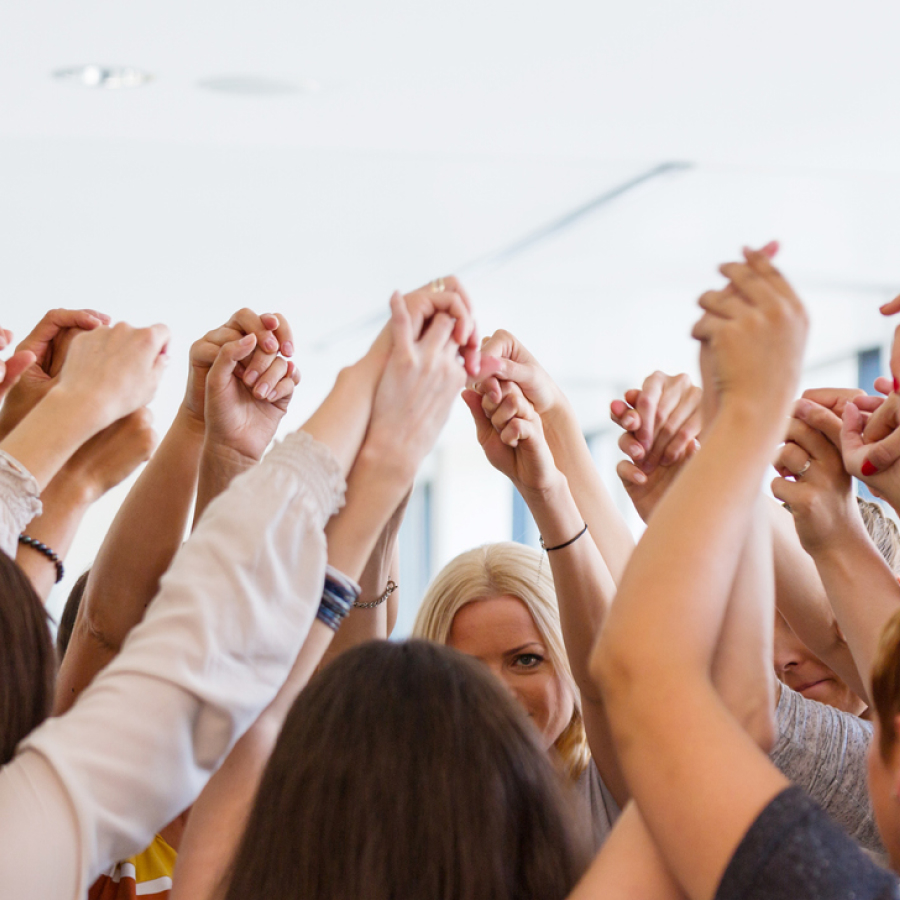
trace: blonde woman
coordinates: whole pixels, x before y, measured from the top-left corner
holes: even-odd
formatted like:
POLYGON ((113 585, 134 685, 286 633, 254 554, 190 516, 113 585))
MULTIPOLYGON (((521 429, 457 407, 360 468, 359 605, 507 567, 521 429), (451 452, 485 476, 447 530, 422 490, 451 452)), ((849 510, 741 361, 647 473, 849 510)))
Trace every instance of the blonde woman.
POLYGON ((469 390, 463 395, 476 420, 478 438, 490 462, 510 478, 530 507, 548 555, 513 543, 493 544, 466 552, 448 564, 429 587, 413 628, 413 636, 445 644, 481 660, 518 700, 541 735, 543 745, 572 783, 585 833, 590 833, 596 848, 605 840, 627 794, 611 743, 601 698, 588 673, 590 650, 615 591, 614 580, 590 534, 564 474, 558 469, 544 434, 540 416, 516 383, 503 381, 499 402, 469 390))

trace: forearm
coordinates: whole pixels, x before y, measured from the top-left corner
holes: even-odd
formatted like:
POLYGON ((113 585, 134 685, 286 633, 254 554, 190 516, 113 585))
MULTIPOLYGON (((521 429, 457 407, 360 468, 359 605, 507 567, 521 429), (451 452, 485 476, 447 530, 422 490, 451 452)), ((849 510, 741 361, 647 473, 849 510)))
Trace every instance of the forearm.
POLYGON ((864 530, 860 532, 855 530, 842 535, 842 539, 826 552, 817 555, 816 564, 824 586, 858 673, 858 685, 848 682, 863 699, 869 698, 872 667, 884 625, 900 606, 900 587, 896 578, 864 530))
POLYGON ((631 669, 646 675, 641 684, 656 676, 650 675, 660 664, 670 678, 676 670, 706 679, 719 638, 728 597, 745 540, 760 482, 778 436, 771 427, 755 432, 752 418, 739 408, 719 412, 705 443, 662 499, 633 556, 608 619, 601 643, 631 669), (709 500, 728 496, 728 503, 709 500), (654 615, 648 619, 646 609, 654 608, 654 615), (639 598, 622 603, 622 597, 639 598))
POLYGON ((225 490, 234 478, 256 465, 258 461, 249 458, 229 448, 216 445, 207 441, 203 445, 203 449, 200 458, 196 503, 193 516, 194 526, 198 523, 209 503, 225 490))
POLYGON ((769 499, 766 505, 773 539, 776 606, 795 634, 809 649, 832 669, 860 696, 866 696, 868 691, 862 680, 847 643, 841 638, 835 614, 816 562, 802 547, 791 514, 776 501, 769 499))
POLYGON ((772 542, 766 507, 768 499, 758 496, 750 528, 738 564, 712 667, 712 680, 724 704, 734 717, 762 748, 769 750, 774 740, 775 679, 772 661, 774 634, 774 604, 772 542))
MULTIPOLYGON (((588 533, 562 549, 550 551, 547 555, 553 576, 559 607, 561 624, 568 657, 574 678, 584 698, 600 700, 589 670, 590 654, 616 591, 610 572, 594 543, 589 539, 590 527, 588 533)), ((582 530, 585 523, 565 478, 561 476, 550 491, 536 493, 522 492, 546 546, 555 547, 570 540, 582 530)))
POLYGON ((35 479, 42 492, 51 480, 81 445, 103 427, 91 406, 90 399, 65 393, 59 388, 54 388, 0 443, 0 448, 22 464, 35 479))
POLYGON ((321 622, 315 620, 285 683, 272 702, 237 743, 211 779, 192 808, 187 828, 179 850, 178 860, 173 879, 172 899, 206 900, 214 896, 216 890, 227 876, 255 799, 259 784, 285 719, 299 693, 309 680, 332 640, 334 632, 321 622))
POLYGON ((610 835, 586 873, 568 896, 567 900, 633 900, 687 900, 666 864, 633 801, 623 810, 610 835))
MULTIPOLYGON (((61 560, 65 559, 86 512, 92 503, 92 499, 75 478, 67 478, 64 469, 50 483, 41 495, 42 512, 28 524, 26 531, 28 535, 51 548, 61 560)), ((57 581, 57 566, 48 556, 32 547, 20 544, 16 554, 16 561, 29 577, 38 595, 45 603, 57 581)))
MULTIPOLYGON (((63 850, 75 843, 80 866, 72 868, 66 896, 78 896, 102 869, 145 848, 155 831, 192 803, 227 751, 277 694, 309 631, 321 596, 325 564, 324 524, 340 503, 343 484, 339 465, 327 449, 291 435, 256 468, 235 481, 227 493, 215 501, 163 579, 160 595, 130 637, 124 652, 103 671, 68 715, 44 723, 25 740, 16 759, 0 772, 0 782, 26 775, 33 765, 49 768, 71 806, 47 806, 29 819, 33 826, 23 833, 13 804, 9 828, 0 828, 7 853, 0 871, 11 879, 22 855, 40 839, 41 827, 49 834, 76 808, 79 816, 63 850), (105 731, 114 720, 117 739, 109 741, 105 731)), ((41 867, 30 867, 27 895, 44 895, 41 867)))
POLYGON ((546 436, 557 466, 566 478, 583 519, 589 526, 590 534, 615 582, 620 581, 634 547, 634 539, 599 474, 574 412, 564 397, 542 420, 546 436))
POLYGON ((397 612, 397 590, 393 591, 384 601, 378 602, 385 592, 389 580, 399 583, 397 546, 395 539, 385 543, 378 541, 359 579, 360 591, 359 604, 379 604, 371 607, 355 606, 342 624, 325 655, 324 662, 329 662, 349 648, 373 639, 386 639, 392 631, 397 612))
POLYGON ((350 471, 365 436, 371 413, 376 388, 383 369, 385 357, 373 350, 355 364, 340 371, 333 389, 301 429, 330 448, 342 466, 345 474, 350 471))
POLYGON ((124 501, 97 555, 73 631, 69 648, 61 666, 58 680, 55 711, 58 715, 70 706, 81 691, 118 650, 130 631, 142 618, 148 605, 157 592, 160 580, 182 544, 194 495, 202 435, 183 414, 179 413, 165 437, 124 501))

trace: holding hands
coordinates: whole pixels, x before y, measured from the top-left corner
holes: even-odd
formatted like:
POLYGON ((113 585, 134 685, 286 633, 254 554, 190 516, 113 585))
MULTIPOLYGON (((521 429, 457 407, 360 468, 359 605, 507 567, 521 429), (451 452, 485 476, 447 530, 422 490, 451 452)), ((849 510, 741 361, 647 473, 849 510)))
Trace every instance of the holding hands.
POLYGON ((425 319, 421 315, 423 307, 419 299, 411 301, 396 292, 391 298, 390 351, 375 393, 366 444, 405 469, 410 465, 415 469, 432 447, 449 414, 452 402, 465 384, 465 370, 458 360, 460 321, 443 312, 437 312, 425 319))
POLYGON ((739 402, 751 409, 758 409, 773 423, 779 418, 775 410, 787 412, 794 397, 799 379, 808 323, 803 305, 791 287, 771 262, 766 252, 745 249, 745 262, 725 263, 720 270, 730 282, 724 290, 710 291, 701 296, 699 304, 705 311, 691 333, 701 342, 701 369, 710 381, 704 388, 713 395, 709 398, 713 414, 726 403, 739 402), (763 397, 767 403, 760 405, 757 401, 763 397))
MULTIPOLYGON (((2 379, 0 383, 0 399, 7 395, 0 412, 0 439, 6 436, 48 392, 56 383, 66 358, 69 345, 75 336, 85 331, 90 331, 102 325, 109 325, 110 317, 94 310, 77 310, 55 309, 47 312, 31 332, 19 344, 14 355, 2 365, 2 379)), ((12 332, 0 329, 0 350, 12 341, 12 332)))
POLYGON ((829 409, 802 398, 795 406, 794 415, 790 420, 785 444, 780 449, 776 463, 780 476, 772 481, 772 491, 775 497, 788 505, 793 515, 797 532, 804 549, 814 557, 845 535, 848 527, 864 529, 852 487, 852 479, 845 469, 840 449, 840 419, 829 409))
POLYGON ((531 402, 526 397, 520 385, 512 380, 499 383, 500 401, 495 401, 496 391, 482 395, 473 390, 464 391, 463 397, 475 421, 477 438, 491 464, 510 479, 523 496, 543 493, 553 488, 561 477, 545 437, 540 416, 531 402))
POLYGON ((261 459, 287 409, 300 375, 294 363, 277 351, 293 353, 293 334, 285 318, 279 314, 258 315, 247 308, 236 313, 225 325, 211 331, 191 346, 191 366, 183 410, 205 428, 206 441, 217 447, 230 449, 253 461, 261 459))

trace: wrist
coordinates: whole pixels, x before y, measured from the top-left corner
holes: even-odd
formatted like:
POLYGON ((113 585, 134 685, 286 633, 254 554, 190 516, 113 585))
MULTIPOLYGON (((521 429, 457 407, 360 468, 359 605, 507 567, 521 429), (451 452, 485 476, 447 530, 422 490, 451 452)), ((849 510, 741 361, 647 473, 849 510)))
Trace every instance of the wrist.
POLYGON ((396 496, 395 508, 405 495, 415 477, 417 466, 406 458, 389 435, 382 435, 375 431, 368 435, 363 443, 353 467, 353 477, 368 485, 376 486, 387 496, 396 496))
POLYGON ((203 415, 199 415, 190 408, 184 400, 183 400, 177 411, 172 424, 172 428, 177 428, 194 439, 199 443, 203 443, 206 438, 206 433, 205 420, 203 415))

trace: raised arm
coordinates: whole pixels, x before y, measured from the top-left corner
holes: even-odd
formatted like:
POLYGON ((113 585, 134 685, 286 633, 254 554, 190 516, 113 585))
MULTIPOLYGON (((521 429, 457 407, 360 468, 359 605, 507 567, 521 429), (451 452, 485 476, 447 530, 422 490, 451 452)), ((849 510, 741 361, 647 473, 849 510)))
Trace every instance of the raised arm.
POLYGON ((593 759, 604 782, 621 806, 627 800, 628 792, 617 763, 602 700, 589 671, 590 652, 615 594, 615 583, 597 547, 584 532, 585 524, 565 477, 556 466, 541 427, 542 420, 516 383, 506 381, 501 384, 501 401, 497 403, 487 396, 469 390, 463 395, 475 421, 477 438, 492 465, 508 476, 531 510, 545 546, 551 549, 548 554, 558 601, 563 637, 572 674, 580 693, 585 730, 593 759))
MULTIPOLYGON (((793 292, 761 254, 748 253, 748 264, 722 267, 734 287, 700 299, 707 312, 695 327, 718 406, 701 448, 660 502, 632 559, 594 654, 594 671, 601 682, 623 770, 647 825, 682 887, 693 898, 712 898, 737 846, 762 809, 787 784, 724 704, 711 679, 722 636, 727 633, 731 598, 744 554, 765 553, 768 536, 755 508, 760 482, 778 441, 799 374, 806 329, 805 313, 793 292)), ((771 585, 757 593, 757 615, 771 614, 771 585)), ((765 566, 746 564, 746 571, 765 574, 765 566)))
MULTIPOLYGON (((211 332, 192 346, 186 395, 162 443, 121 506, 100 549, 85 590, 68 649, 60 669, 54 713, 59 714, 67 710, 94 676, 117 654, 130 630, 140 621, 159 586, 159 582, 183 542, 197 486, 199 464, 206 431, 206 396, 208 376, 223 342, 235 357, 232 363, 256 364, 255 343, 274 339, 276 322, 265 322, 248 310, 241 310, 222 327, 211 332)), ((238 416, 245 442, 258 444, 257 462, 276 429, 295 383, 287 378, 278 404, 253 399, 248 388, 228 373, 214 381, 217 389, 211 404, 216 423, 243 400, 253 407, 265 407, 261 421, 238 416), (223 398, 222 380, 233 392, 223 398)), ((274 356, 257 368, 271 373, 274 356)), ((276 375, 282 373, 287 364, 281 363, 276 375)))
POLYGON ((565 477, 578 506, 582 523, 588 523, 591 536, 615 582, 620 578, 634 545, 634 539, 598 473, 583 433, 568 399, 537 361, 513 335, 502 330, 485 340, 482 351, 485 360, 484 371, 476 378, 470 380, 477 392, 487 397, 490 402, 498 405, 503 397, 501 385, 504 381, 516 383, 541 419, 543 430, 557 468, 565 477))
POLYGON ((840 651, 828 658, 806 638, 785 613, 788 622, 802 640, 849 684, 856 694, 868 702, 871 669, 879 637, 887 620, 900 605, 900 588, 894 575, 869 537, 852 490, 851 478, 844 468, 841 453, 829 437, 840 440, 840 421, 831 411, 807 401, 799 401, 790 425, 787 441, 778 460, 782 476, 773 482, 773 494, 790 506, 800 541, 815 563, 836 621, 836 644, 840 651))
MULTIPOLYGON (((329 564, 353 580, 358 579, 380 533, 404 497, 422 459, 433 444, 464 381, 464 371, 456 358, 459 348, 452 336, 456 320, 439 313, 423 336, 412 332, 412 321, 403 298, 396 294, 392 299, 391 350, 375 396, 371 420, 364 443, 349 478, 346 505, 328 525, 329 564)), ((266 763, 291 705, 330 645, 334 632, 319 620, 313 626, 288 679, 273 702, 236 746, 194 807, 174 878, 173 899, 214 897, 227 873, 266 763)))

